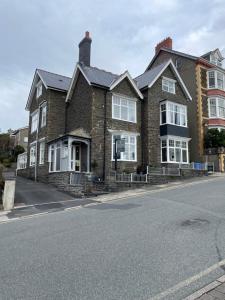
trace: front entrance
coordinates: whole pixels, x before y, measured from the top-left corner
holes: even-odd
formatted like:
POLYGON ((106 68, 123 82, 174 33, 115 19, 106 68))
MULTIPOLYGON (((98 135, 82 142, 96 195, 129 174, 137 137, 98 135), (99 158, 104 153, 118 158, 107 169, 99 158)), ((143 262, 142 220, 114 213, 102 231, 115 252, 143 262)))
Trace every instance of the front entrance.
POLYGON ((76 172, 81 172, 81 145, 79 144, 74 144, 76 145, 72 145, 71 158, 71 170, 75 171, 76 172))

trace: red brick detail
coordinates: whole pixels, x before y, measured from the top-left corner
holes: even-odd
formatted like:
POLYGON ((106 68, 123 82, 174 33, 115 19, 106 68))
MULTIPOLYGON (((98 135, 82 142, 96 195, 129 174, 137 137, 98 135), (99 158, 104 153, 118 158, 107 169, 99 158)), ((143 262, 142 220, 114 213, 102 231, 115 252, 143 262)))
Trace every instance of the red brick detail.
POLYGON ((217 89, 211 89, 207 91, 207 96, 220 96, 225 97, 225 91, 224 91, 217 89))
POLYGON ((208 121, 208 125, 219 126, 225 126, 225 120, 224 119, 214 118, 212 119, 211 117, 208 121))
POLYGON ((157 54, 161 48, 165 48, 172 49, 172 39, 169 37, 166 38, 156 45, 155 49, 155 53, 157 54))

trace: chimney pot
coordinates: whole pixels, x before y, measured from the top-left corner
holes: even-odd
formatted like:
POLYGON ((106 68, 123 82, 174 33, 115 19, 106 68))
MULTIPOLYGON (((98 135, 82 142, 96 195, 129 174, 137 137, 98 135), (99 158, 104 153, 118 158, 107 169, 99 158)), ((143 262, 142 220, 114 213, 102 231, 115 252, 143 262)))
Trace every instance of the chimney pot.
POLYGON ((165 48, 172 49, 172 42, 173 42, 171 38, 169 37, 166 38, 157 44, 155 48, 155 54, 157 54, 160 50, 161 48, 165 48))
POLYGON ((85 33, 85 37, 88 38, 90 38, 90 34, 89 31, 86 31, 85 33))

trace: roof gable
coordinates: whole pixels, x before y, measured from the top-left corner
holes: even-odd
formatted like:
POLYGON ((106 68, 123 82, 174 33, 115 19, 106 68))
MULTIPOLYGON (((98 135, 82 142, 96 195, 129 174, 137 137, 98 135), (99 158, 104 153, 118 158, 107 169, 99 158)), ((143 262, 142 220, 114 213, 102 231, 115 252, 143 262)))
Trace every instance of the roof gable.
POLYGON ((137 77, 135 79, 139 88, 140 89, 147 88, 145 87, 151 88, 153 85, 165 70, 170 66, 172 71, 180 84, 182 89, 184 92, 187 98, 187 99, 192 100, 192 98, 187 88, 179 74, 171 59, 149 70, 137 77))
POLYGON ((121 75, 114 74, 110 72, 96 68, 96 67, 87 66, 79 63, 77 63, 73 75, 69 88, 66 99, 67 102, 71 97, 76 84, 79 73, 81 72, 84 77, 90 86, 91 85, 100 86, 100 87, 111 90, 125 78, 129 78, 128 79, 133 87, 140 98, 144 98, 136 85, 136 84, 130 75, 128 71, 127 71, 121 75))
POLYGON ((31 87, 28 98, 26 106, 26 110, 29 110, 33 98, 35 94, 36 87, 38 82, 41 81, 46 89, 51 89, 60 91, 65 92, 68 90, 70 84, 71 78, 64 76, 39 69, 36 69, 31 87))

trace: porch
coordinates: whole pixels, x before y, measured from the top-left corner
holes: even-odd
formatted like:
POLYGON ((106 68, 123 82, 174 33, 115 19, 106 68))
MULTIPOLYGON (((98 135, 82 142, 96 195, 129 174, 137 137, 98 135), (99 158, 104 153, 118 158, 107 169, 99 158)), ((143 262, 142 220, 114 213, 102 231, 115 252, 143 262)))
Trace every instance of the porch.
POLYGON ((49 160, 48 158, 49 164, 49 173, 58 172, 69 172, 86 173, 90 173, 90 140, 74 136, 64 136, 64 137, 53 142, 49 142, 49 154, 48 152, 49 160))

